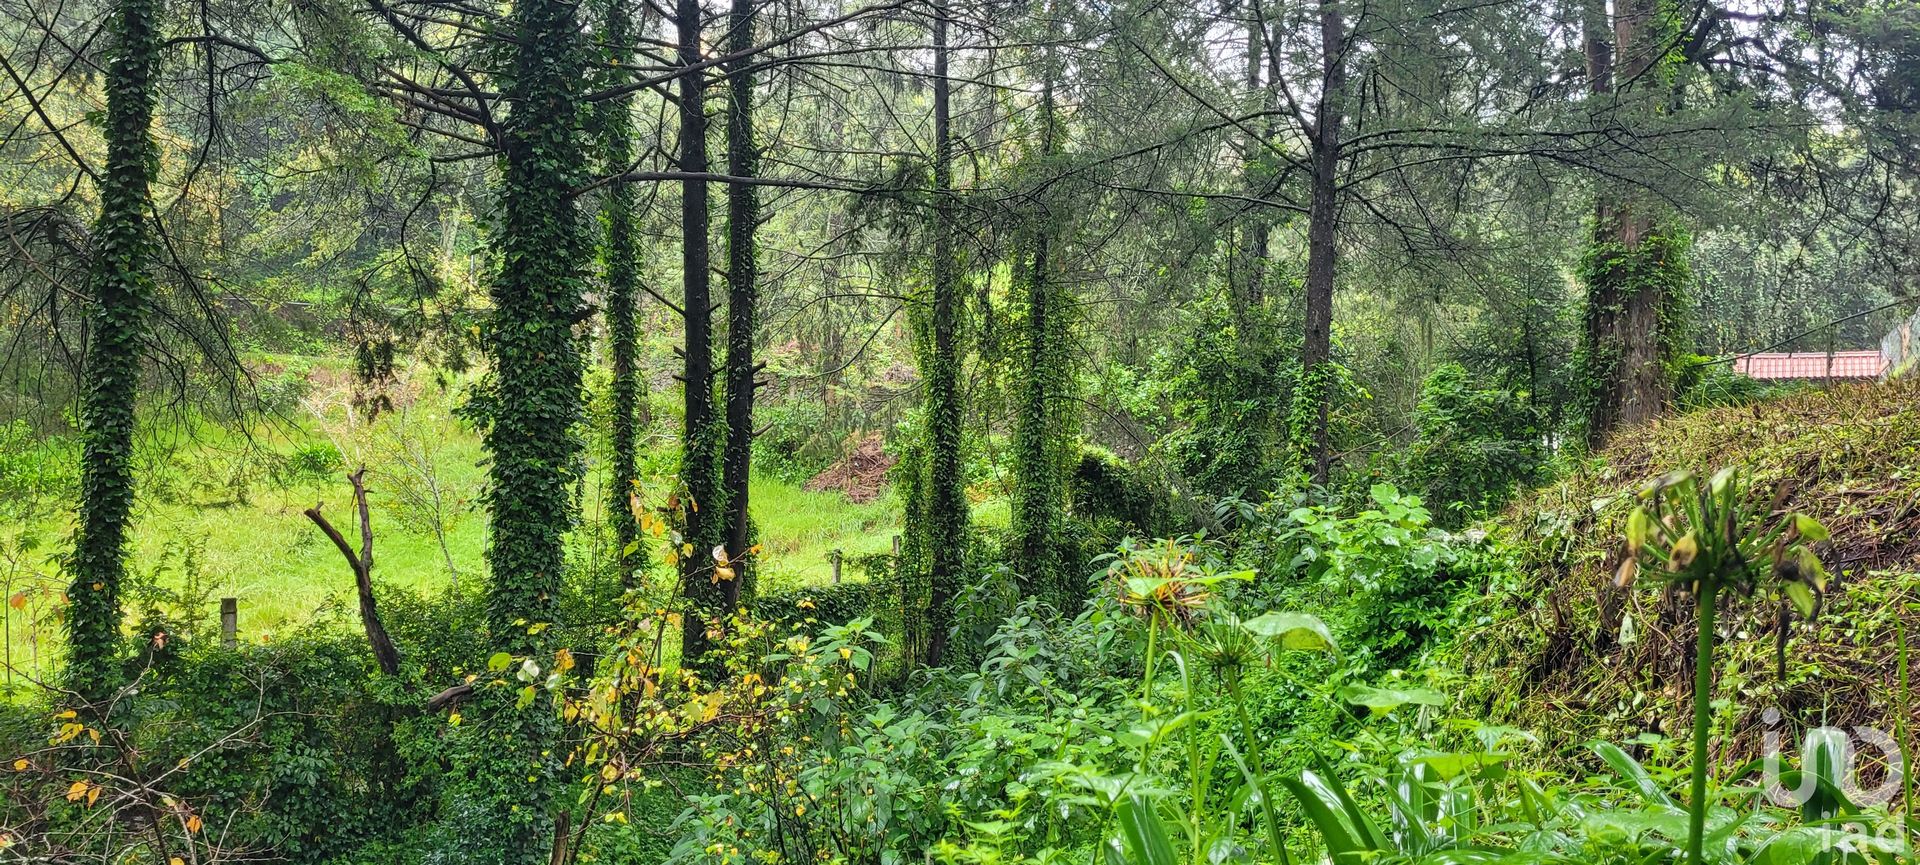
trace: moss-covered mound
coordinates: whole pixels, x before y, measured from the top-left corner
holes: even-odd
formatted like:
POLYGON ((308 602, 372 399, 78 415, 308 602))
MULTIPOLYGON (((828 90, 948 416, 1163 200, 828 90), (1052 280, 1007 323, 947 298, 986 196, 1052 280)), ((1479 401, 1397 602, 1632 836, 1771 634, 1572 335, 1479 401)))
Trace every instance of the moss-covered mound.
POLYGON ((1908 607, 1920 592, 1920 381, 1804 391, 1754 405, 1697 411, 1622 433, 1604 453, 1520 502, 1492 526, 1507 572, 1467 606, 1450 649, 1452 665, 1465 672, 1475 709, 1492 719, 1533 729, 1555 749, 1570 749, 1590 739, 1632 740, 1647 732, 1683 739, 1691 684, 1692 611, 1685 602, 1644 584, 1622 591, 1611 584, 1621 553, 1622 526, 1636 494, 1651 478, 1675 469, 1713 470, 1732 463, 1747 469, 1760 489, 1784 485, 1783 508, 1816 516, 1834 532, 1821 554, 1836 576, 1816 620, 1782 626, 1778 597, 1735 599, 1721 616, 1716 749, 1725 767, 1757 754, 1769 729, 1790 743, 1809 725, 1868 726, 1892 732, 1900 700, 1898 622, 1904 617, 1911 639, 1920 614, 1908 607))

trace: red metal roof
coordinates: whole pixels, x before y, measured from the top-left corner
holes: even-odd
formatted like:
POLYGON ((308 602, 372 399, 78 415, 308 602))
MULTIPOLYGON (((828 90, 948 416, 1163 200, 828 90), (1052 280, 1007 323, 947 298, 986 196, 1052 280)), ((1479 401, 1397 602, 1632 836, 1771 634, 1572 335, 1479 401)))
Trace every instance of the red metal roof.
POLYGON ((1756 379, 1769 380, 1875 379, 1887 370, 1887 361, 1878 350, 1849 350, 1830 354, 1823 352, 1761 353, 1739 356, 1734 359, 1734 371, 1756 379))

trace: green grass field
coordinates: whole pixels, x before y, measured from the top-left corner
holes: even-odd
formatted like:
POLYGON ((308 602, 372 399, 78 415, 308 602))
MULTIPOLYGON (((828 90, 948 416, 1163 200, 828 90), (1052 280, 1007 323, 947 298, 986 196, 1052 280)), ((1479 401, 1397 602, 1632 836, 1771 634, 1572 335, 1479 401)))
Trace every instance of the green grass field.
MULTIPOLYGON (((312 620, 329 607, 352 601, 352 575, 338 551, 302 512, 319 501, 333 524, 358 543, 347 467, 365 465, 374 535, 375 581, 424 591, 485 577, 486 516, 477 503, 485 477, 485 454, 477 435, 451 414, 456 396, 429 383, 404 382, 393 410, 369 424, 350 401, 342 375, 313 373, 311 390, 279 422, 254 424, 243 433, 210 424, 171 427, 148 438, 139 474, 143 481, 133 531, 133 582, 170 593, 169 606, 188 603, 213 627, 219 597, 237 598, 242 639, 262 640, 312 620)), ((770 478, 754 478, 751 509, 763 551, 761 583, 765 592, 830 580, 833 549, 851 556, 887 551, 900 523, 891 498, 855 505, 836 492, 808 492, 770 478)), ((16 678, 50 671, 58 654, 60 598, 65 586, 57 564, 72 527, 69 501, 39 502, 39 517, 0 526, 0 597, 5 597, 5 660, 16 678)), ((611 517, 599 480, 603 468, 590 452, 579 494, 582 521, 572 544, 575 557, 604 556, 608 547, 593 540, 611 517)), ((654 476, 645 483, 650 495, 664 496, 672 479, 654 476)), ((73 459, 72 448, 42 448, 42 459, 73 459)), ((655 435, 654 447, 671 448, 671 436, 655 435)), ((130 613, 137 613, 142 594, 129 596, 130 613)), ((663 452, 646 464, 671 465, 663 452)))

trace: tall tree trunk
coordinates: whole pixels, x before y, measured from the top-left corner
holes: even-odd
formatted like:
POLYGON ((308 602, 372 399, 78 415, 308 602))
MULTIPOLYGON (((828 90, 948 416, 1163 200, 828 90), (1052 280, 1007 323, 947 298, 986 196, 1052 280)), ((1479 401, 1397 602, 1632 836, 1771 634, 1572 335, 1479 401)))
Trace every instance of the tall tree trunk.
MULTIPOLYGON (((1012 442, 1014 469, 1013 525, 1019 570, 1029 578, 1029 591, 1042 594, 1062 612, 1069 611, 1080 593, 1067 575, 1061 555, 1062 520, 1067 504, 1061 458, 1066 435, 1060 404, 1065 395, 1064 310, 1057 308, 1057 289, 1052 280, 1049 261, 1054 217, 1043 205, 1026 232, 1031 247, 1018 266, 1025 311, 1020 346, 1021 386, 1012 442)), ((1055 99, 1056 57, 1050 43, 1043 59, 1040 111, 1041 156, 1050 160, 1058 151, 1055 99)), ((1052 17, 1058 13, 1049 3, 1049 43, 1054 40, 1052 17)))
POLYGON ((1338 177, 1344 109, 1345 65, 1345 22, 1336 0, 1320 0, 1321 50, 1323 67, 1322 94, 1317 108, 1312 140, 1307 272, 1305 283, 1305 312, 1300 391, 1296 399, 1309 429, 1303 433, 1295 429, 1296 437, 1304 438, 1309 451, 1305 461, 1314 483, 1324 485, 1330 477, 1331 456, 1329 420, 1332 391, 1331 330, 1337 259, 1338 177))
MULTIPOLYGON (((629 503, 637 488, 637 441, 643 384, 638 366, 637 305, 639 271, 638 250, 635 237, 637 194, 632 184, 614 183, 607 191, 603 206, 605 228, 602 255, 607 294, 607 319, 612 364, 611 397, 612 406, 611 435, 613 456, 610 491, 622 587, 632 588, 643 555, 638 549, 641 537, 629 503)), ((617 97, 606 106, 602 134, 602 155, 609 175, 630 170, 634 161, 633 94, 617 97)), ((613 83, 625 83, 633 60, 634 26, 627 0, 608 0, 604 13, 607 56, 620 77, 613 83)))
POLYGON ((965 557, 968 522, 961 458, 962 408, 958 385, 959 359, 958 338, 959 290, 955 255, 948 35, 949 11, 944 2, 935 2, 933 23, 934 203, 932 281, 932 352, 925 376, 929 482, 928 531, 929 575, 928 666, 939 666, 945 659, 965 557))
MULTIPOLYGON (((1589 444, 1599 448, 1616 429, 1656 418, 1672 398, 1666 364, 1673 335, 1665 332, 1663 316, 1675 299, 1669 276, 1684 273, 1684 250, 1656 234, 1651 204, 1636 201, 1629 190, 1609 187, 1604 180, 1595 203, 1593 235, 1584 270, 1587 293, 1585 346, 1589 444)), ((1666 46, 1648 44, 1655 7, 1651 0, 1617 0, 1610 46, 1604 0, 1587 0, 1583 22, 1589 82, 1596 109, 1616 104, 1648 71, 1666 46)))
POLYGON ((151 133, 159 51, 160 0, 118 0, 114 8, 112 55, 107 72, 106 165, 100 180, 101 209, 95 225, 96 244, 88 278, 91 300, 85 388, 80 416, 83 445, 79 510, 66 617, 70 685, 96 723, 104 719, 122 677, 118 659, 121 617, 119 595, 125 571, 126 536, 134 498, 132 455, 143 337, 155 290, 151 274, 152 239, 150 186, 155 158, 151 133))
MULTIPOLYGON (((1271 223, 1265 210, 1256 205, 1239 223, 1239 243, 1230 260, 1229 288, 1235 294, 1232 309, 1241 346, 1252 346, 1254 340, 1266 340, 1267 334, 1255 332, 1258 327, 1247 313, 1264 305, 1271 223)), ((1247 10, 1250 18, 1246 25, 1246 64, 1244 74, 1247 110, 1256 111, 1270 108, 1270 95, 1262 79, 1265 56, 1265 29, 1261 3, 1250 3, 1247 10)), ((1256 122, 1248 126, 1241 139, 1242 186, 1250 198, 1263 198, 1267 193, 1258 168, 1264 163, 1266 140, 1257 132, 1269 126, 1264 122, 1256 122)))
MULTIPOLYGON (((692 552, 679 557, 680 582, 689 606, 682 633, 682 664, 697 664, 707 649, 706 620, 721 613, 725 594, 713 580, 715 563, 709 551, 717 544, 724 506, 716 476, 719 436, 714 417, 714 378, 711 330, 709 199, 706 180, 690 179, 682 183, 682 261, 684 329, 684 418, 681 478, 683 491, 684 537, 692 552)), ((678 94, 680 123, 679 170, 690 175, 708 173, 703 73, 691 70, 680 78, 678 94)), ((678 62, 690 70, 702 62, 701 6, 698 0, 677 0, 678 62)))
MULTIPOLYGON (((522 0, 513 5, 508 24, 513 52, 505 97, 511 107, 503 129, 503 168, 494 238, 499 268, 491 287, 492 311, 485 336, 497 387, 485 443, 491 455, 488 621, 491 647, 544 664, 551 657, 547 625, 555 621, 565 565, 565 536, 573 521, 572 486, 579 446, 573 427, 583 414, 581 349, 574 328, 584 314, 584 263, 594 252, 572 192, 581 182, 585 159, 578 106, 584 59, 575 4, 566 0, 522 0)), ((512 778, 510 785, 490 781, 461 786, 478 818, 460 821, 458 843, 477 861, 533 865, 549 858, 553 801, 559 787, 558 724, 552 712, 520 710, 505 689, 484 689, 488 718, 473 771, 489 778, 512 778)))
MULTIPOLYGON (((728 344, 725 375, 726 438, 722 462, 726 505, 725 543, 736 577, 723 583, 729 609, 739 607, 751 566, 749 498, 756 362, 754 358, 758 294, 757 230, 760 213, 756 186, 736 181, 728 185, 728 344)), ((729 77, 728 128, 728 175, 744 179, 757 175, 758 157, 753 124, 755 82, 749 55, 755 39, 756 0, 733 0, 730 11, 728 52, 738 58, 726 64, 729 77)))

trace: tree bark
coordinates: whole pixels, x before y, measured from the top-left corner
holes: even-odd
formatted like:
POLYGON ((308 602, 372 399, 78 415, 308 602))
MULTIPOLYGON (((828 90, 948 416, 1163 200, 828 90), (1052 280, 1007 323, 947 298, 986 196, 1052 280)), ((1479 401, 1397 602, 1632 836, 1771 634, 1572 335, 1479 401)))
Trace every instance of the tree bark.
MULTIPOLYGON (((753 557, 748 554, 751 529, 749 507, 756 365, 754 360, 758 295, 757 231, 759 219, 758 189, 750 183, 735 182, 728 185, 728 342, 725 377, 726 438, 722 460, 726 505, 725 548, 736 577, 723 583, 727 608, 738 609, 746 588, 753 557)), ((728 174, 748 179, 757 175, 758 156, 753 123, 755 79, 748 54, 755 42, 756 0, 733 0, 730 11, 728 52, 739 57, 725 65, 729 76, 728 129, 728 174)))
MULTIPOLYGON (((1603 181, 1595 203, 1591 257, 1587 270, 1586 339, 1589 445, 1600 448, 1615 430, 1656 418, 1671 400, 1662 317, 1670 301, 1662 281, 1643 278, 1678 263, 1666 260, 1664 249, 1643 250, 1643 243, 1655 233, 1649 206, 1636 201, 1628 190, 1610 187, 1603 181)), ((1588 0, 1582 20, 1590 89, 1597 108, 1615 105, 1651 67, 1664 47, 1645 44, 1655 10, 1651 0, 1619 0, 1610 29, 1603 0, 1588 0)))
POLYGON ((1344 109, 1342 102, 1345 84, 1345 22, 1336 0, 1320 0, 1322 94, 1317 107, 1312 140, 1307 270, 1305 283, 1304 324, 1300 387, 1307 402, 1307 466, 1314 484, 1324 485, 1329 481, 1331 464, 1330 420, 1331 384, 1331 330, 1337 261, 1338 177, 1344 109))
POLYGON ((356 553, 347 540, 324 516, 319 503, 303 512, 333 543, 347 561, 354 575, 361 620, 377 665, 388 677, 399 673, 400 656, 379 615, 371 584, 371 569, 373 565, 371 519, 364 482, 365 468, 363 467, 347 475, 351 484, 361 539, 360 550, 356 553))
POLYGON ((932 354, 926 376, 929 485, 929 592, 927 665, 938 666, 945 660, 964 565, 968 515, 961 461, 962 408, 958 388, 958 282, 955 255, 948 34, 950 14, 945 2, 935 2, 933 23, 934 203, 932 281, 932 354))
MULTIPOLYGON (((711 327, 709 204, 707 180, 689 178, 682 185, 682 267, 685 344, 683 348, 684 412, 682 476, 684 537, 693 551, 678 558, 682 592, 690 604, 682 629, 682 664, 698 663, 707 650, 706 620, 721 613, 724 595, 712 580, 715 564, 709 552, 717 542, 720 513, 724 508, 716 476, 718 438, 714 415, 714 378, 711 327)), ((703 74, 691 73, 679 78, 679 171, 704 175, 708 170, 703 74)), ((677 0, 678 60, 682 67, 694 67, 702 62, 701 7, 698 0, 677 0)))

